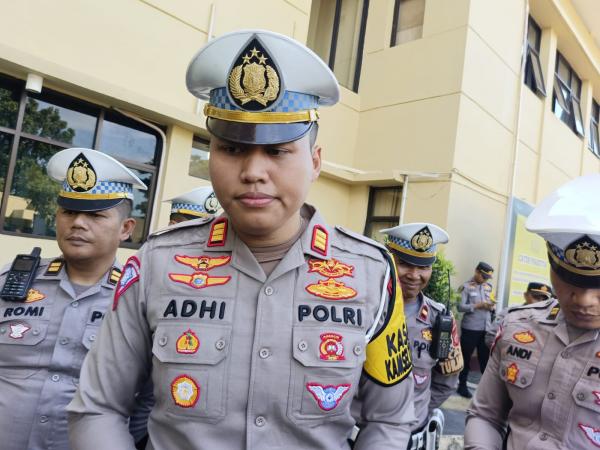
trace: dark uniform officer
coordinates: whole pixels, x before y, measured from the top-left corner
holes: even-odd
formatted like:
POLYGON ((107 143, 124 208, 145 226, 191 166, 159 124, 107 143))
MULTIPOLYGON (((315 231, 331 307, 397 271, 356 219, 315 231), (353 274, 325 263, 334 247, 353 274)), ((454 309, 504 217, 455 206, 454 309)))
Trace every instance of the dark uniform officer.
POLYGON ((526 227, 546 239, 551 270, 550 278, 557 298, 511 308, 503 321, 491 353, 490 361, 469 408, 465 433, 465 448, 470 450, 499 449, 504 446, 509 450, 553 450, 592 449, 600 447, 600 228, 597 216, 600 206, 597 193, 600 188, 600 175, 592 175, 573 180, 542 201, 529 216, 526 227))
POLYGON ((418 420, 412 430, 412 438, 408 448, 412 450, 430 449, 437 448, 444 424, 444 416, 439 407, 456 389, 459 373, 463 367, 462 357, 456 323, 452 317, 452 339, 450 352, 447 357, 441 359, 431 352, 440 337, 436 324, 439 314, 446 314, 446 307, 423 294, 432 274, 432 266, 436 259, 437 245, 448 243, 448 235, 444 230, 434 224, 424 223, 411 223, 380 231, 387 235, 386 245, 396 260, 399 279, 402 289, 404 300, 409 339, 414 367, 413 378, 415 385, 415 413, 418 420))
MULTIPOLYGON (((145 185, 129 170, 109 156, 93 150, 74 148, 61 151, 51 158, 47 167, 48 175, 63 183, 57 200, 59 207, 56 216, 57 242, 63 254, 60 258, 42 260, 25 302, 21 303, 0 299, 0 447, 4 450, 68 450, 66 406, 72 398, 78 383, 82 360, 99 334, 100 325, 113 300, 113 293, 121 272, 115 256, 119 243, 129 237, 135 225, 135 220, 129 217, 133 188, 146 189, 145 185)), ((1 270, 0 286, 4 285, 10 265, 1 270)))
POLYGON ((473 397, 467 386, 470 361, 473 352, 476 348, 481 374, 485 369, 489 356, 489 349, 486 344, 486 329, 491 323, 491 313, 495 308, 495 303, 492 291, 492 285, 487 281, 492 277, 493 269, 490 265, 484 262, 479 262, 472 279, 463 284, 461 302, 457 309, 464 313, 461 324, 461 335, 460 339, 464 363, 464 367, 459 377, 459 385, 457 391, 461 396, 468 398, 473 397))
POLYGON ((206 186, 193 189, 190 191, 167 200, 171 202, 171 208, 169 226, 183 221, 207 217, 211 215, 215 215, 219 210, 220 206, 211 186, 206 186))
POLYGON ((339 93, 334 75, 314 53, 290 38, 260 29, 227 34, 209 42, 193 59, 186 77, 189 90, 209 102, 205 110, 211 138, 210 176, 218 198, 226 213, 218 217, 188 221, 151 236, 140 252, 126 263, 116 294, 116 308, 108 316, 97 344, 85 362, 78 393, 69 407, 71 441, 77 450, 131 449, 123 418, 130 414, 134 393, 150 371, 156 403, 149 420, 149 447, 155 449, 349 449, 347 440, 355 423, 349 409, 355 395, 363 402, 360 419, 364 426, 354 447, 359 450, 388 450, 395 447, 406 448, 413 420, 411 362, 401 297, 390 255, 378 243, 338 227, 329 227, 314 208, 304 203, 310 184, 319 175, 321 148, 315 145, 317 106, 336 103, 339 93))

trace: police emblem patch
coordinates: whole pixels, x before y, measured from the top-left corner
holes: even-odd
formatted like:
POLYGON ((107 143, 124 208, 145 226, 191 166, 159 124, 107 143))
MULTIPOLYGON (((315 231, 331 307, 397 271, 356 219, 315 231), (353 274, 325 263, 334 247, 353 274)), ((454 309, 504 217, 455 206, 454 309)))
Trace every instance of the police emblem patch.
POLYGON ((20 339, 24 337, 25 333, 31 329, 32 328, 23 323, 16 323, 9 326, 11 331, 10 332, 9 337, 13 339, 20 339))
POLYGON ((336 408, 343 397, 349 391, 351 386, 350 384, 332 385, 323 386, 323 385, 316 383, 307 383, 306 388, 312 395, 317 402, 319 408, 325 411, 330 411, 336 408))
POLYGON ((201 271, 208 271, 216 267, 220 267, 229 263, 232 256, 211 257, 203 255, 199 256, 175 255, 174 258, 176 261, 180 263, 201 271))
POLYGON ((432 332, 430 328, 425 329, 421 330, 421 333, 424 340, 428 341, 432 341, 432 332))
POLYGON ((171 394, 175 404, 184 408, 190 408, 195 406, 199 398, 200 392, 200 388, 194 379, 187 375, 180 375, 173 380, 171 384, 171 394))
POLYGON ((46 296, 38 290, 33 288, 28 290, 27 297, 24 303, 30 303, 42 300, 46 298, 46 296))
POLYGON ((176 349, 177 353, 184 354, 195 354, 200 346, 200 342, 196 334, 190 329, 186 330, 188 331, 183 332, 181 336, 177 339, 176 344, 176 349))
POLYGON ((231 276, 219 277, 214 277, 210 276, 206 273, 202 272, 196 272, 190 275, 184 274, 179 274, 169 273, 168 275, 171 280, 180 283, 185 284, 193 288, 198 289, 206 288, 206 287, 226 284, 231 278, 231 276))
POLYGON ((516 363, 513 363, 507 367, 506 372, 506 380, 512 384, 516 382, 519 371, 519 369, 516 363))
POLYGON ((514 334, 513 333, 513 338, 517 341, 524 344, 528 344, 533 342, 536 340, 535 336, 531 331, 527 330, 525 331, 518 332, 514 334))
POLYGON ((216 214, 217 212, 220 207, 220 205, 216 196, 214 192, 212 192, 206 199, 204 203, 204 207, 207 213, 212 214, 216 214))
POLYGON ((427 381, 428 377, 425 373, 425 375, 420 375, 416 373, 413 370, 413 376, 415 383, 415 385, 420 387, 421 386, 427 381))
POLYGON ((113 311, 117 308, 119 299, 129 288, 132 285, 139 280, 141 264, 139 260, 136 256, 131 256, 126 262, 124 266, 118 283, 115 290, 113 305, 112 309, 113 311))
POLYGON ((326 280, 319 280, 317 284, 311 284, 305 287, 307 292, 319 297, 331 300, 341 300, 353 298, 357 295, 357 292, 353 289, 345 285, 345 283, 336 281, 335 279, 330 278, 326 280))
POLYGON ((80 153, 71 163, 68 168, 66 179, 69 186, 74 192, 84 192, 88 191, 96 185, 97 176, 95 171, 89 160, 85 157, 83 153, 80 153))
POLYGON ((340 361, 345 360, 344 347, 342 343, 343 338, 344 337, 336 333, 324 333, 320 335, 321 343, 319 348, 320 352, 320 359, 330 361, 340 361))
POLYGON ((600 428, 595 428, 591 426, 580 423, 579 422, 578 426, 584 433, 587 439, 596 447, 600 447, 600 428))
POLYGON ((411 245, 413 249, 420 252, 424 252, 430 248, 433 244, 433 239, 429 228, 426 226, 414 234, 411 240, 411 245))
POLYGON ((315 272, 323 276, 330 278, 337 278, 345 276, 353 277, 354 266, 346 264, 334 258, 327 260, 311 259, 308 261, 309 267, 309 273, 315 272))

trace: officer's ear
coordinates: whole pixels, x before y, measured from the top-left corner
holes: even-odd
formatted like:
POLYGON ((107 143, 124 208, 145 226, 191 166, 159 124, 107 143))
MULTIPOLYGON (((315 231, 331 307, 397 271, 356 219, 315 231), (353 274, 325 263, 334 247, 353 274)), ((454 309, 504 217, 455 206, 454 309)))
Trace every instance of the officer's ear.
POLYGON ((133 217, 129 217, 122 220, 120 234, 120 239, 121 241, 125 241, 130 238, 135 228, 136 224, 136 219, 132 218, 133 217))
POLYGON ((311 150, 312 166, 313 168, 311 181, 315 181, 318 177, 320 173, 321 167, 321 146, 315 144, 311 150))

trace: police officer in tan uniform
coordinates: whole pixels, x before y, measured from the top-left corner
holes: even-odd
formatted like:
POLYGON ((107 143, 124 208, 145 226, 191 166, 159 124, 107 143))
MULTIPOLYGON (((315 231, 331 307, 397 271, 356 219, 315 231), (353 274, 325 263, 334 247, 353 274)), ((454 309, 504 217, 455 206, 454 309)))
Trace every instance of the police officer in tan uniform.
MULTIPOLYGON (((47 166, 48 175, 63 183, 57 202, 56 224, 57 242, 63 256, 53 259, 42 259, 25 301, 21 302, 0 298, 0 445, 3 450, 69 450, 67 427, 66 407, 74 395, 78 383, 80 368, 85 355, 98 336, 103 317, 112 304, 114 290, 121 272, 115 257, 119 244, 130 237, 136 221, 129 217, 134 186, 142 190, 147 188, 131 171, 109 156, 93 150, 74 148, 61 151, 50 159, 47 166)), ((0 287, 4 285, 10 266, 4 268, 0 277, 0 287)))
POLYGON ((495 303, 492 292, 492 285, 487 281, 492 277, 493 269, 490 265, 484 262, 479 262, 472 279, 462 285, 461 302, 458 307, 459 311, 464 313, 461 323, 461 332, 460 341, 463 357, 464 367, 459 377, 459 385, 457 391, 461 396, 468 398, 473 397, 467 386, 467 381, 470 368, 469 363, 474 350, 476 349, 481 373, 485 370, 489 356, 489 349, 486 343, 486 329, 492 322, 492 312, 495 308, 495 303))
POLYGON ((600 175, 590 175, 570 181, 541 202, 528 217, 526 227, 546 239, 551 272, 550 277, 557 298, 522 306, 511 308, 502 323, 492 350, 490 361, 468 410, 465 437, 465 448, 470 450, 502 449, 504 440, 507 450, 558 450, 591 449, 600 447, 600 229, 597 217, 600 205, 597 193, 600 188, 600 175))
POLYGON ((413 378, 415 386, 415 412, 418 420, 412 431, 412 438, 409 446, 410 450, 432 449, 437 448, 444 424, 444 416, 439 406, 454 392, 463 363, 456 323, 452 317, 452 340, 449 354, 441 360, 433 353, 439 344, 440 332, 436 322, 440 314, 446 314, 446 307, 423 294, 432 274, 432 266, 436 259, 437 245, 448 243, 448 235, 444 230, 434 224, 424 223, 408 223, 393 228, 381 230, 387 237, 386 245, 396 260, 398 275, 403 294, 408 331, 413 363, 413 378))
POLYGON ((213 189, 211 186, 203 186, 181 194, 165 201, 171 202, 171 208, 169 226, 184 221, 207 217, 210 215, 214 215, 219 211, 220 206, 213 189))
POLYGON ((219 217, 187 221, 151 236, 140 252, 126 263, 116 293, 115 309, 106 318, 100 337, 84 365, 78 393, 70 406, 70 439, 75 450, 131 449, 132 444, 123 419, 131 412, 133 394, 151 372, 156 403, 149 420, 149 448, 158 450, 185 449, 197 450, 345 449, 355 421, 349 410, 355 395, 362 404, 359 420, 364 424, 354 449, 384 450, 406 447, 414 418, 410 352, 401 295, 391 257, 384 247, 360 235, 327 224, 313 207, 304 203, 310 185, 320 173, 321 149, 315 145, 319 105, 334 105, 339 95, 336 77, 316 55, 295 40, 268 31, 248 30, 227 34, 211 41, 191 61, 186 80, 191 92, 206 100, 207 127, 212 135, 209 167, 213 186, 225 213, 219 217))

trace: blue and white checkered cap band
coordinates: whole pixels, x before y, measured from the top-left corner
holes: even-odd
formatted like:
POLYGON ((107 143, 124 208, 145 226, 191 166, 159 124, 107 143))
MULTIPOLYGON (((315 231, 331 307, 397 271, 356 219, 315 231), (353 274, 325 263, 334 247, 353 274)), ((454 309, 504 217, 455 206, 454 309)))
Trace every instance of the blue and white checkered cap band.
POLYGON ((565 262, 565 257, 564 250, 547 241, 547 243, 552 253, 560 260, 564 262, 565 262))
MULTIPOLYGON (((399 238, 395 236, 388 235, 387 237, 389 242, 391 242, 399 246, 411 251, 416 252, 420 252, 413 248, 410 242, 411 241, 404 240, 399 238)), ((430 253, 435 253, 437 249, 437 245, 435 244, 430 247, 426 249, 423 250, 423 252, 430 253)))
POLYGON ((203 206, 195 204, 189 203, 173 203, 171 207, 171 213, 176 213, 182 210, 194 211, 200 213, 206 213, 206 211, 203 206))
MULTIPOLYGON (((309 110, 318 108, 318 97, 316 96, 285 90, 279 101, 270 108, 267 112, 293 112, 309 110)), ((245 111, 231 102, 228 95, 227 88, 217 88, 210 91, 210 104, 215 107, 222 109, 237 111, 245 111)))
POLYGON ((81 196, 90 195, 90 197, 94 195, 119 194, 125 194, 125 198, 133 200, 133 188, 131 184, 127 183, 111 181, 103 181, 97 182, 93 188, 84 192, 80 192, 74 191, 65 179, 62 186, 62 191, 69 193, 75 193, 81 195, 81 196))

